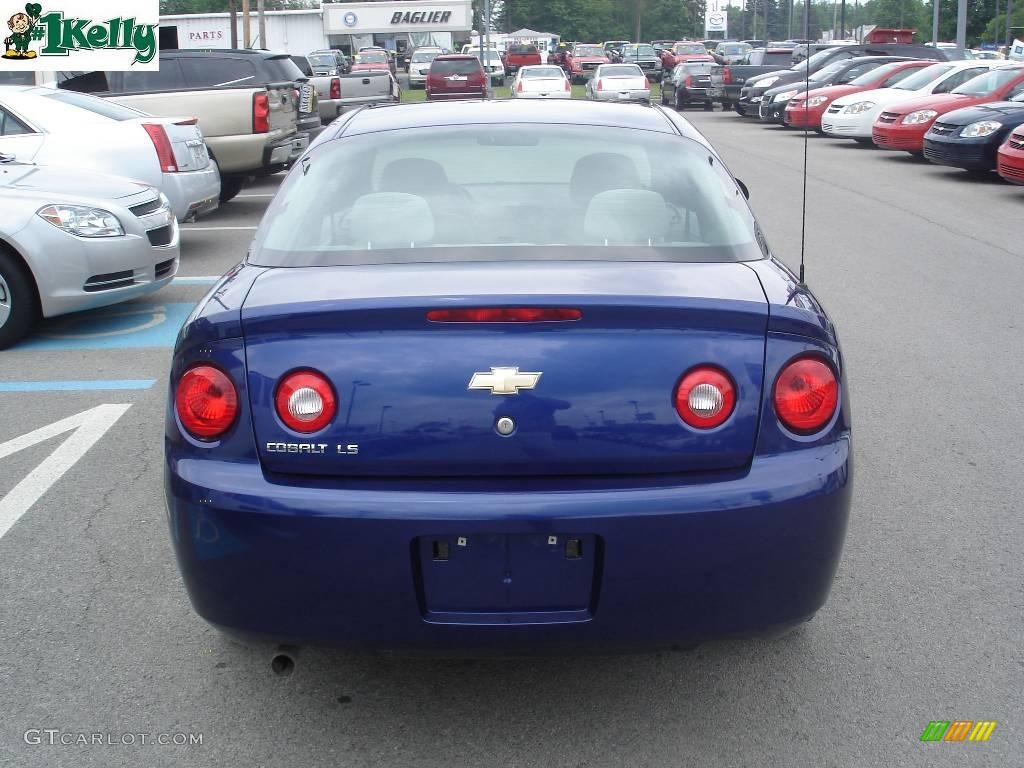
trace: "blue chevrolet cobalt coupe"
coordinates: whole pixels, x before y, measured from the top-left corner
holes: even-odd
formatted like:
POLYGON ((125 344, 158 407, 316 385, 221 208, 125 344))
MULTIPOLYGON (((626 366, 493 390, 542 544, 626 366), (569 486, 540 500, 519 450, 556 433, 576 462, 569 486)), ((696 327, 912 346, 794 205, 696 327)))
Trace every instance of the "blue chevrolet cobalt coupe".
POLYGON ((359 110, 333 123, 292 169, 266 213, 247 255, 199 304, 180 332, 174 355, 166 424, 166 495, 173 546, 193 605, 203 618, 232 635, 289 643, 383 650, 510 653, 687 645, 709 637, 779 631, 809 619, 826 600, 841 552, 852 490, 849 401, 835 328, 815 298, 772 255, 741 189, 712 147, 686 120, 655 106, 513 100, 395 106, 359 110))

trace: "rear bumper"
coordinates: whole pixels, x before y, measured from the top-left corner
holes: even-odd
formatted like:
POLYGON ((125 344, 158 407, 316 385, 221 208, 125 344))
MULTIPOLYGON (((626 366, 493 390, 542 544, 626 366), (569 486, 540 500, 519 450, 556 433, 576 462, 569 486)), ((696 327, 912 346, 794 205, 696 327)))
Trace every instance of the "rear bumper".
MULTIPOLYGON (((360 648, 439 651, 515 651, 656 647, 798 624, 824 604, 840 557, 850 503, 852 463, 848 435, 833 443, 757 459, 745 474, 683 485, 605 489, 472 492, 450 488, 310 487, 309 483, 281 485, 268 482, 256 464, 197 460, 168 443, 165 488, 172 543, 192 602, 200 616, 231 633, 292 643, 360 648), (583 610, 546 610, 440 617, 428 609, 427 569, 446 565, 420 559, 419 537, 457 539, 464 536, 470 547, 487 535, 593 536, 595 563, 589 604, 583 610)), ((507 573, 509 584, 530 573, 507 573)))
POLYGON ((161 190, 168 198, 175 216, 180 222, 212 212, 219 206, 220 178, 216 163, 211 162, 206 168, 201 170, 162 174, 161 190))
POLYGON ((617 91, 602 91, 592 90, 592 99, 599 101, 650 101, 650 91, 646 89, 644 90, 632 90, 623 92, 617 91), (623 93, 627 94, 622 97, 623 93))
POLYGON ((298 159, 308 146, 310 142, 309 137, 304 134, 294 134, 286 139, 272 144, 268 144, 264 149, 263 166, 264 168, 291 163, 298 159))
POLYGON ((428 91, 425 98, 430 101, 466 100, 481 99, 486 99, 487 95, 486 91, 463 93, 448 93, 444 92, 428 91))
POLYGON ((925 156, 929 161, 935 164, 973 170, 993 170, 996 166, 996 151, 999 143, 983 139, 951 139, 928 135, 924 141, 923 147, 925 156))

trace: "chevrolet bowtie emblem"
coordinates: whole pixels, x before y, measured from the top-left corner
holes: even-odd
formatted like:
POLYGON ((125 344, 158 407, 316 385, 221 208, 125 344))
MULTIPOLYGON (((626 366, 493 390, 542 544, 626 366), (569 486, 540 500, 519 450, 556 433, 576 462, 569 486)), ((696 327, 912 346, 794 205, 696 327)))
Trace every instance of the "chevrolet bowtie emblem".
POLYGON ((542 372, 520 372, 518 367, 491 367, 489 373, 481 372, 474 372, 467 389, 474 390, 488 390, 495 395, 517 395, 520 389, 534 389, 542 375, 542 372))

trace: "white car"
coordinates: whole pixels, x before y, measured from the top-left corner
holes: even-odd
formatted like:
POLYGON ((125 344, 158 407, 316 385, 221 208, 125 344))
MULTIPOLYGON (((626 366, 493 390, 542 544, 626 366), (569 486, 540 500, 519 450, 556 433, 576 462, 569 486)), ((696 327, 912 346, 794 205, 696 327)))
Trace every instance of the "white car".
POLYGON ((489 78, 490 85, 504 86, 506 79, 506 72, 504 63, 501 58, 500 54, 494 49, 489 50, 486 55, 479 49, 471 51, 471 55, 475 55, 480 61, 489 78))
POLYGON ((0 91, 0 152, 23 161, 48 166, 64 166, 135 179, 155 187, 169 199, 174 214, 181 222, 209 212, 219 207, 220 177, 216 164, 211 162, 205 141, 195 118, 188 116, 177 118, 156 117, 88 94, 37 86, 1 86, 0 91))
POLYGON ((534 99, 572 99, 571 83, 562 68, 554 65, 532 65, 523 67, 518 71, 511 87, 511 96, 515 98, 534 99))
POLYGON ((603 101, 650 101, 650 85, 645 74, 638 64, 604 64, 599 66, 586 86, 586 95, 588 99, 603 101))
POLYGON ((412 54, 410 58, 408 73, 409 77, 410 88, 421 87, 425 85, 431 62, 438 56, 443 54, 441 48, 417 48, 412 54))
POLYGON ((39 317, 48 317, 114 304, 157 290, 172 280, 179 265, 179 229, 166 197, 153 187, 127 178, 70 168, 49 168, 25 163, 0 155, 0 350, 22 339, 39 317))
POLYGON ((865 91, 838 98, 831 104, 822 118, 821 128, 824 133, 837 138, 851 138, 865 144, 872 144, 872 127, 876 118, 887 106, 925 95, 947 93, 976 76, 1007 63, 987 60, 973 60, 969 61, 941 62, 924 68, 888 88, 865 91))

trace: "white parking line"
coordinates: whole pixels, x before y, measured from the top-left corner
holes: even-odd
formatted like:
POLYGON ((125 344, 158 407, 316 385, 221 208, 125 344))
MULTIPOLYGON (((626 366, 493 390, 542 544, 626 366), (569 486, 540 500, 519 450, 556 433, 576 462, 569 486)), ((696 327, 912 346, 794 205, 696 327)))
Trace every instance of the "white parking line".
POLYGON ((182 225, 181 229, 185 231, 252 231, 257 229, 257 226, 200 226, 182 225))
POLYGON ((114 424, 131 406, 131 404, 107 404, 98 406, 45 426, 0 444, 0 459, 43 442, 71 430, 75 431, 7 494, 0 501, 0 539, 4 536, 28 509, 68 471, 114 424))

